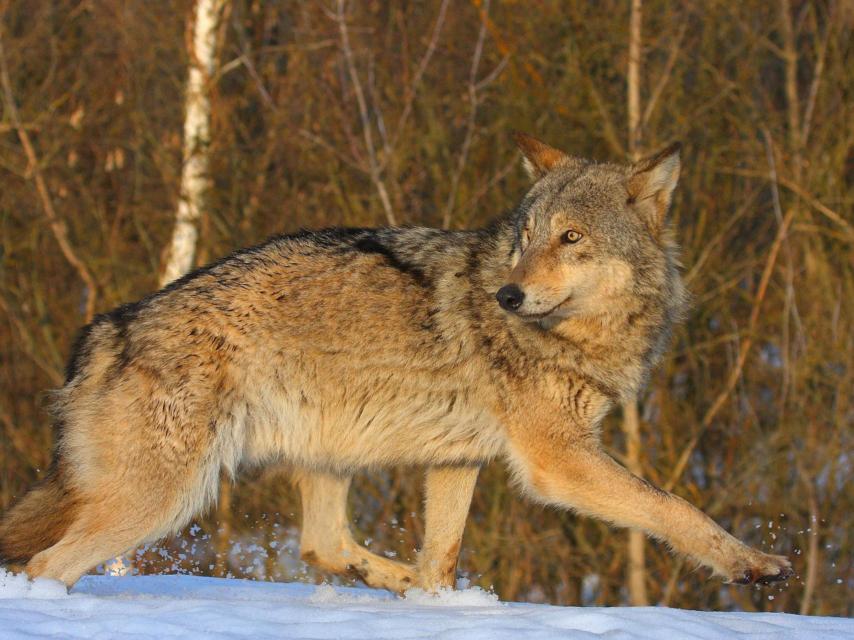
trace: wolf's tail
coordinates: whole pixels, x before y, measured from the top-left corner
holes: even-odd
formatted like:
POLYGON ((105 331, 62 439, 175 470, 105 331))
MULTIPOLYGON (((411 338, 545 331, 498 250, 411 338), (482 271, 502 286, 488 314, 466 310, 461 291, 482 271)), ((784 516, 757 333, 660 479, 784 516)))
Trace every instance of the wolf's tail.
POLYGON ((35 554, 54 545, 60 540, 75 518, 77 509, 76 501, 72 492, 66 487, 60 465, 54 464, 47 476, 33 487, 0 518, 0 564, 23 564, 29 561, 35 554))

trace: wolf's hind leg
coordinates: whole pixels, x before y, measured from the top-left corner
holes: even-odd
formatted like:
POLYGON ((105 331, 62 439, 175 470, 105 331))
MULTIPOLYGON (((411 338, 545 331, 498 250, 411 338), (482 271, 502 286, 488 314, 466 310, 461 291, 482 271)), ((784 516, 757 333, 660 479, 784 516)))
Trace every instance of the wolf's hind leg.
POLYGON ((456 570, 461 541, 479 469, 477 466, 430 467, 426 473, 425 540, 418 558, 418 585, 428 591, 455 586, 456 570))
POLYGON ((90 481, 88 490, 78 492, 77 509, 74 519, 57 543, 38 553, 27 563, 26 572, 32 577, 46 577, 60 580, 70 587, 91 568, 130 549, 168 534, 178 529, 203 506, 204 484, 212 482, 216 475, 190 474, 190 482, 181 487, 179 479, 160 466, 150 473, 132 474, 117 467, 117 476, 124 480, 118 484, 112 477, 99 477, 97 483, 90 481))
POLYGON ((98 476, 96 480, 90 475, 87 489, 77 491, 76 513, 73 520, 58 542, 33 556, 25 568, 30 577, 46 577, 61 580, 69 587, 91 568, 144 543, 152 541, 178 530, 206 505, 218 475, 212 471, 206 473, 183 466, 173 469, 163 465, 156 465, 146 470, 116 468, 115 477, 98 476))
POLYGON ((410 565, 384 558, 370 552, 355 541, 350 530, 347 517, 347 499, 351 477, 301 469, 294 474, 294 480, 300 491, 303 515, 300 544, 301 558, 306 561, 330 572, 355 575, 372 587, 383 588, 400 593, 415 585, 415 571, 410 565))
POLYGON ((144 523, 134 517, 128 517, 120 505, 115 505, 116 511, 110 514, 103 509, 81 509, 80 515, 59 542, 35 555, 26 566, 26 572, 31 578, 42 577, 60 580, 70 587, 87 571, 101 562, 116 556, 145 541, 148 531, 144 523))

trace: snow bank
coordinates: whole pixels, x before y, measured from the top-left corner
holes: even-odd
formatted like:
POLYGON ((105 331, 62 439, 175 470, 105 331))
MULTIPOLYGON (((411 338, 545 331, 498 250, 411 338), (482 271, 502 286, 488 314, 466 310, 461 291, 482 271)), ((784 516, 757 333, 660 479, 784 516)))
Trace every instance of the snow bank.
POLYGON ((821 639, 854 640, 854 620, 777 614, 712 613, 660 608, 584 608, 502 603, 493 595, 476 588, 431 596, 415 590, 402 600, 382 591, 289 583, 270 583, 185 576, 84 577, 68 595, 60 584, 43 580, 29 582, 22 576, 0 572, 0 639, 47 638, 211 638, 410 639, 428 638, 477 640, 574 638, 645 639, 661 640, 670 638, 711 640, 741 638, 782 640, 821 639))

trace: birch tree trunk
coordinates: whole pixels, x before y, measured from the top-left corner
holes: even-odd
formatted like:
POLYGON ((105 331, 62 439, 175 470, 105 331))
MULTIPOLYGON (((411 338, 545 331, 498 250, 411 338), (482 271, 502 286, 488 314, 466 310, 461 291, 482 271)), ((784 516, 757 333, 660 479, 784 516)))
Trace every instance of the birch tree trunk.
MULTIPOLYGON (((642 0, 631 0, 627 81, 628 141, 628 149, 632 162, 639 159, 641 113, 640 76, 642 53, 642 0)), ((631 529, 627 534, 627 585, 630 604, 636 606, 645 606, 649 604, 646 585, 645 548, 646 541, 642 532, 631 529)), ((626 467, 636 475, 642 475, 640 456, 640 421, 636 397, 624 403, 622 427, 626 442, 626 467)))
POLYGON ((198 235, 197 224, 210 183, 208 172, 209 161, 208 157, 211 107, 210 102, 210 83, 215 71, 219 20, 226 0, 196 0, 192 39, 188 44, 190 61, 185 101, 185 112, 183 148, 183 159, 180 192, 174 227, 165 268, 160 281, 163 286, 187 273, 193 267, 198 235))
MULTIPOLYGON (((163 286, 183 276, 193 268, 197 250, 198 224, 211 183, 209 172, 209 156, 211 109, 210 93, 215 72, 220 18, 228 0, 196 0, 192 30, 192 39, 188 39, 189 68, 185 100, 185 117, 183 135, 183 158, 179 199, 167 260, 159 284, 163 286)), ((219 516, 220 526, 217 537, 217 575, 226 575, 228 568, 228 544, 231 534, 231 486, 228 479, 220 481, 219 500, 219 516)))

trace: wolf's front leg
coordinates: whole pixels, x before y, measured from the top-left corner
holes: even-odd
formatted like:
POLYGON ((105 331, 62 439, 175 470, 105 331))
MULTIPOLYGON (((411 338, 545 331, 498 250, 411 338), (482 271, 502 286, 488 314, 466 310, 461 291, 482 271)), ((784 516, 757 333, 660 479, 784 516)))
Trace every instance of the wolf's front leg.
POLYGON ((456 569, 462 536, 474 488, 479 470, 478 466, 446 466, 429 468, 426 473, 425 538, 423 547, 419 553, 417 565, 418 583, 421 588, 433 592, 441 588, 455 586, 456 569))
POLYGON ((726 532, 705 514, 682 499, 658 488, 629 472, 593 444, 566 446, 549 438, 538 439, 529 432, 524 437, 514 438, 509 460, 535 497, 548 503, 568 507, 622 526, 640 529, 669 544, 672 548, 701 562, 729 582, 744 584, 784 580, 792 575, 791 565, 785 557, 767 554, 747 546, 726 532))

